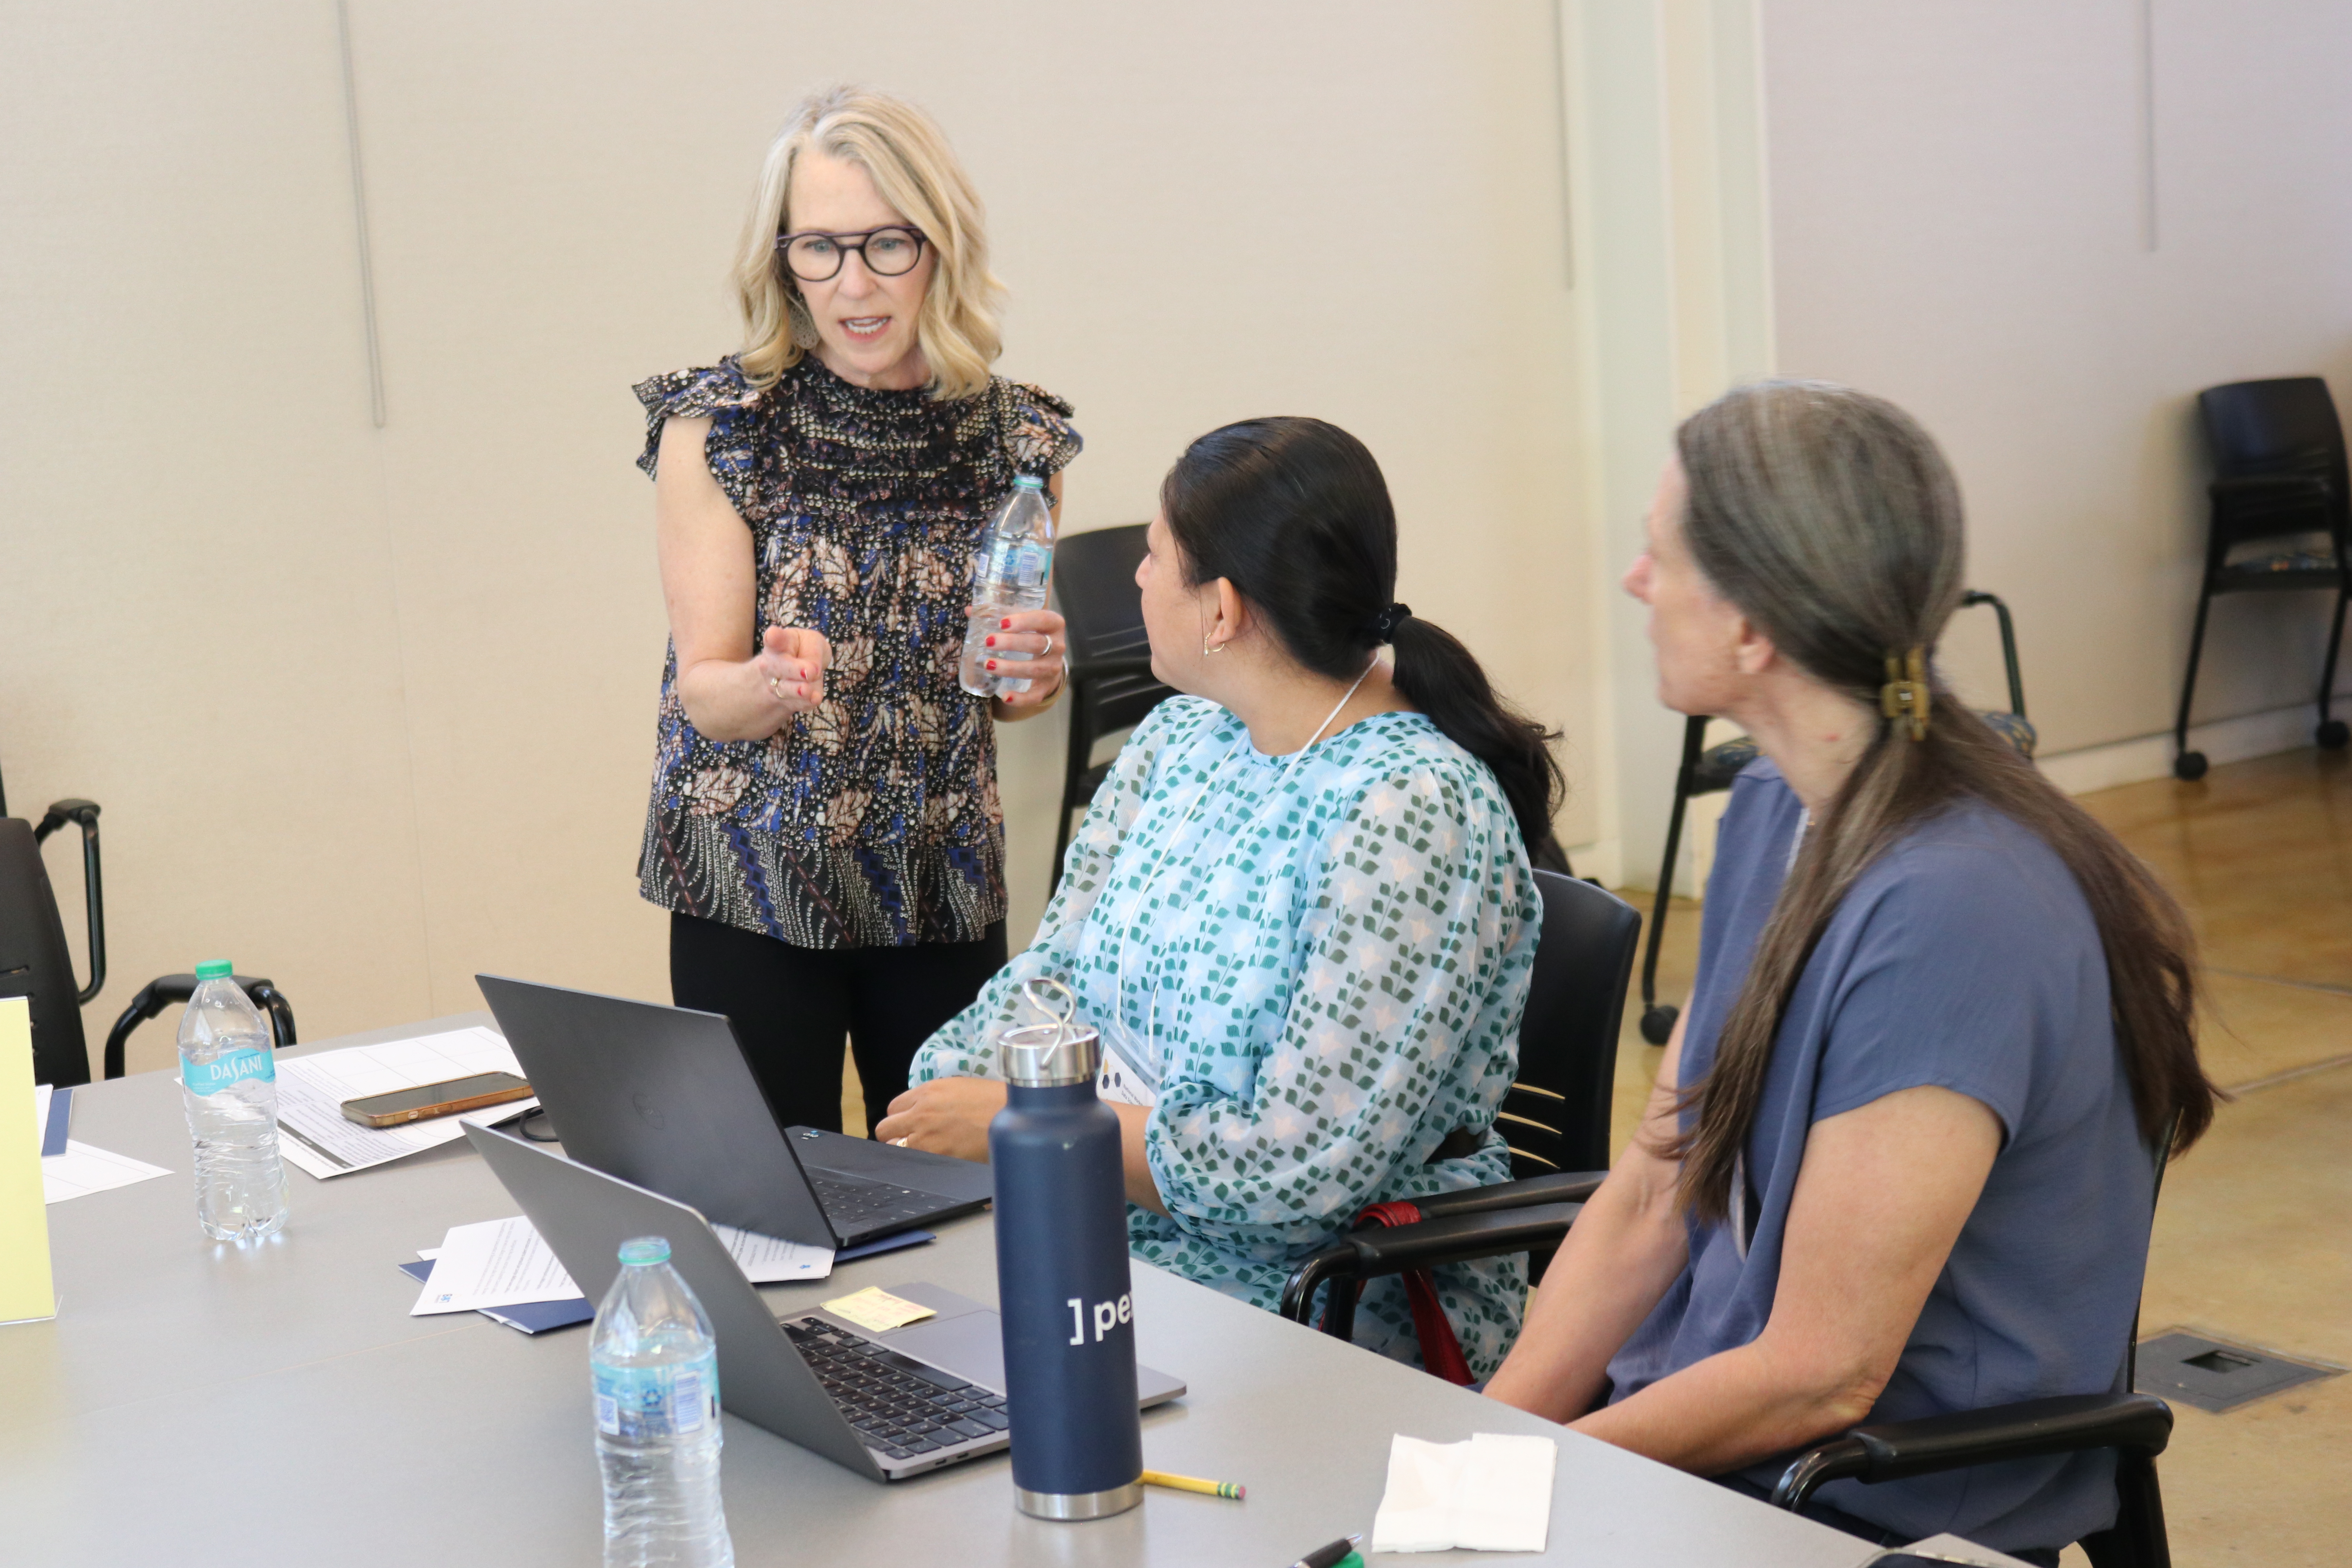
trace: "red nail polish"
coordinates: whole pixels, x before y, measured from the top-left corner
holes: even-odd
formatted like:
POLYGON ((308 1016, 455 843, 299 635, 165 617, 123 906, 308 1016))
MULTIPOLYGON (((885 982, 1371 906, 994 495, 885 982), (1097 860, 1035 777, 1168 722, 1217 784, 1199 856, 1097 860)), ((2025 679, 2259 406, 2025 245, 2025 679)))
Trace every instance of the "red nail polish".
POLYGON ((997 668, 997 661, 991 659, 986 662, 986 668, 992 671, 997 668))
POLYGON ((992 635, 985 637, 985 646, 993 647, 995 645, 995 638, 992 635))
POLYGON ((1000 629, 1010 629, 1010 622, 1009 617, 1000 620, 1000 629))

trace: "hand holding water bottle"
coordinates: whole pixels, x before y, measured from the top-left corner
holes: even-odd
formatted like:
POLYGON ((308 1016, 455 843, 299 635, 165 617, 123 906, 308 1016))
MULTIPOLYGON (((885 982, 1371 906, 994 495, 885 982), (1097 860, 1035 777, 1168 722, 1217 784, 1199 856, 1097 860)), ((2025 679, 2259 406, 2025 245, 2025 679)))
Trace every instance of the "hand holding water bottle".
POLYGON ((1056 697, 1066 678, 1066 621, 1058 612, 1049 609, 1007 611, 974 605, 967 608, 980 648, 979 660, 982 676, 997 678, 996 700, 1006 709, 1017 711, 1041 707, 1056 697))
POLYGON ((1055 540, 1055 523, 1043 479, 1026 474, 1018 476, 983 529, 974 557, 968 626, 960 662, 959 683, 967 693, 993 698, 1011 710, 1036 710, 1058 693, 1063 673, 1064 624, 1061 616, 1046 608, 1055 540))

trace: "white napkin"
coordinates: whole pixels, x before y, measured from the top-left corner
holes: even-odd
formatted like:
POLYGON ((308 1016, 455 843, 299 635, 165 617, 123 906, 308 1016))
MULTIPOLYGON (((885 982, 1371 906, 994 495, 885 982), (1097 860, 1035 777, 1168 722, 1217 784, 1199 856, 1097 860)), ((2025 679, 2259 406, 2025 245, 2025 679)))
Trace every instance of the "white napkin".
POLYGON ((1557 1455, 1555 1440, 1542 1436, 1480 1434, 1465 1443, 1441 1444, 1394 1435, 1385 1489, 1374 1522, 1370 1550, 1375 1552, 1410 1552, 1452 1550, 1541 1552, 1546 1544, 1557 1455))

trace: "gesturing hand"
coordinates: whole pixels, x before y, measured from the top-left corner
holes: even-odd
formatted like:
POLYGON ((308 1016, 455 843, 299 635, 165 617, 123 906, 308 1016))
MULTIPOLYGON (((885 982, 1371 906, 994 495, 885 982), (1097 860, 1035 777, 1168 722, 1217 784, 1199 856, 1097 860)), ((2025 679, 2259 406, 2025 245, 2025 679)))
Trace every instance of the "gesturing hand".
POLYGON ((785 716, 812 710, 824 701, 824 675, 831 658, 828 640, 814 628, 771 626, 764 633, 761 648, 750 662, 770 698, 785 716))

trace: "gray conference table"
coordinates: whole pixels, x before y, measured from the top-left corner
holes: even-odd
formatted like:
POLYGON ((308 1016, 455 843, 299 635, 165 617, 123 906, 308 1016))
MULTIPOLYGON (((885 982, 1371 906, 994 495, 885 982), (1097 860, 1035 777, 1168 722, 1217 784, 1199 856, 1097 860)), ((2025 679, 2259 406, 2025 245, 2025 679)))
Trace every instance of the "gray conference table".
MULTIPOLYGON (((0 1328, 0 1551, 8 1563, 418 1568, 419 1563, 595 1564, 602 1529, 583 1328, 528 1337, 478 1315, 410 1317, 417 1288, 394 1267, 456 1226, 518 1212, 488 1170, 464 1142, 325 1183, 291 1170, 291 1219, 281 1237, 244 1252, 205 1241, 193 1218, 187 1138, 173 1078, 155 1072, 76 1091, 75 1139, 171 1168, 175 1174, 65 1202, 47 1210, 62 1312, 55 1321, 0 1328)), ((1246 1502, 1150 1489, 1141 1508, 1110 1521, 1050 1525, 1016 1515, 1003 1455, 888 1487, 857 1477, 737 1418, 727 1419, 723 1485, 737 1561, 743 1564, 1168 1564, 1276 1568, 1328 1540, 1371 1527, 1392 1432, 1449 1442, 1483 1431, 1553 1435, 1561 1446, 1547 1553, 1385 1557, 1381 1563, 1529 1562, 1650 1567, 1852 1568, 1870 1554, 1864 1543, 1519 1413, 1139 1263, 1135 1277, 1139 1354, 1190 1383, 1189 1397, 1145 1415, 1144 1449, 1150 1467, 1246 1483, 1246 1502)), ((867 1286, 927 1280, 993 1302, 992 1221, 983 1215, 943 1225, 936 1243, 840 1267, 828 1282, 771 1288, 780 1310, 867 1286)), ((327 1049, 491 1021, 471 1014, 308 1047, 327 1049)))

